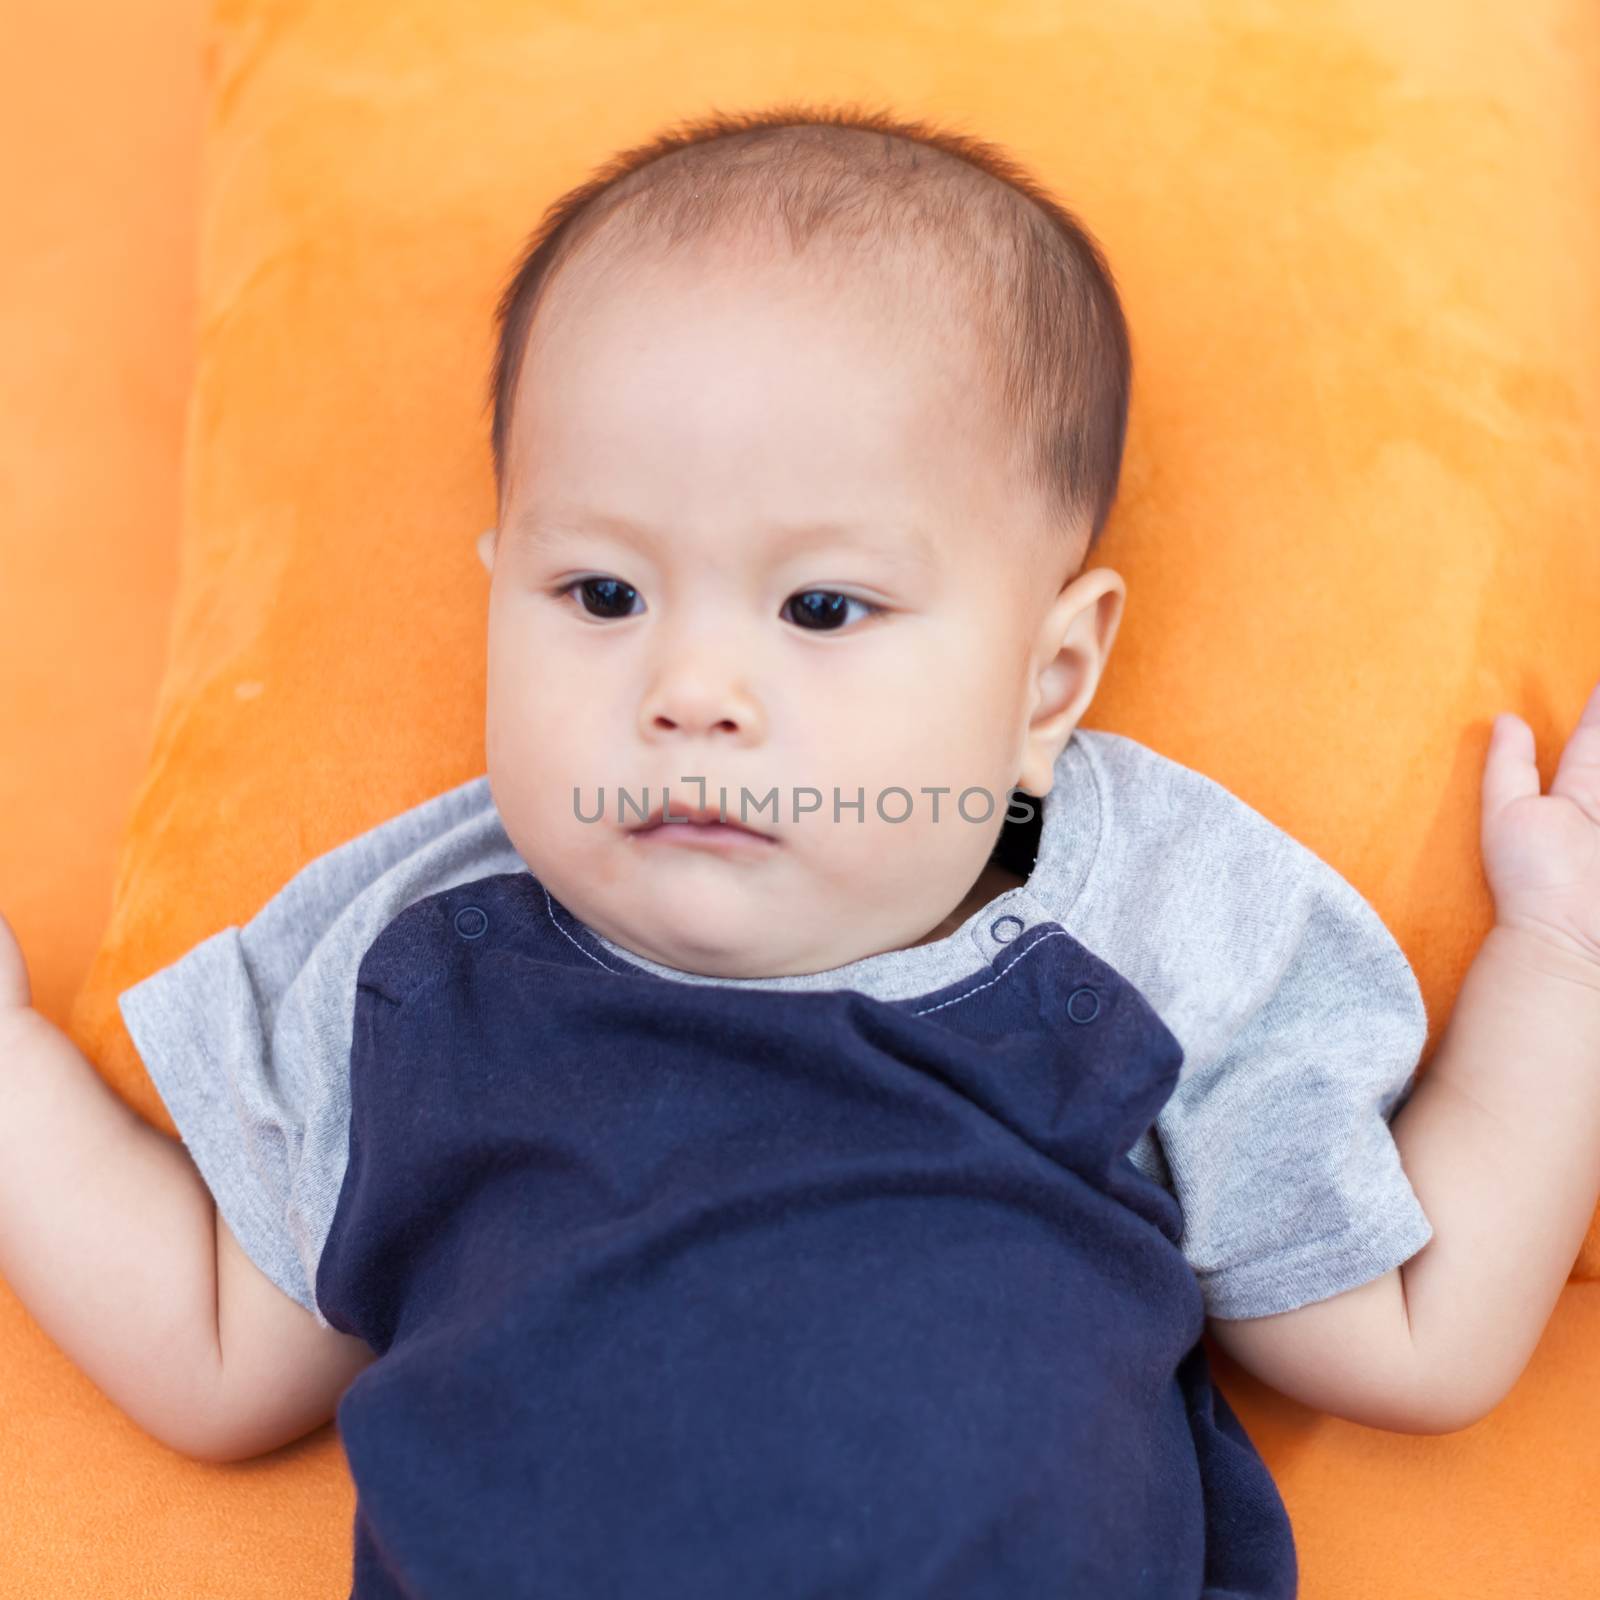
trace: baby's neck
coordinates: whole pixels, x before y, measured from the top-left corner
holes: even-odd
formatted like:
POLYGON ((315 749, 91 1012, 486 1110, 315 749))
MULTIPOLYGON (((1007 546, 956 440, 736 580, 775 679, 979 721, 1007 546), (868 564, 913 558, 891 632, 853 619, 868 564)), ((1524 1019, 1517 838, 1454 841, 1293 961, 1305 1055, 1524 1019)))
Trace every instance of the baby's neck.
POLYGON ((1026 879, 1010 869, 991 860, 986 865, 960 904, 949 913, 931 930, 908 947, 913 948, 939 940, 956 931, 968 917, 1001 894, 1024 885, 1026 879))

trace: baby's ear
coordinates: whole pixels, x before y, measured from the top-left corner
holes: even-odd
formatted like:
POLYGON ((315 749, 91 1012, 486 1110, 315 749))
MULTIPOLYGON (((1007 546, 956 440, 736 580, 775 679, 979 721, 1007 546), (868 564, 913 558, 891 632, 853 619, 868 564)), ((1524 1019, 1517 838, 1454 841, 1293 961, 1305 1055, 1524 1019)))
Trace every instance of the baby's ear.
POLYGON ((493 527, 484 530, 478 537, 477 548, 481 560, 486 569, 492 573, 494 560, 494 552, 497 539, 497 528, 493 527))

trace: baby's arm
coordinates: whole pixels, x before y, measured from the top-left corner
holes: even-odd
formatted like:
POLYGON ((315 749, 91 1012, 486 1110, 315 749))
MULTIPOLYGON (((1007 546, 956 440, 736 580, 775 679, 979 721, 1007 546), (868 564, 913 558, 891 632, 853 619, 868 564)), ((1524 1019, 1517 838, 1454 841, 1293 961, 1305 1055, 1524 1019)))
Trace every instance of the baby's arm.
POLYGON ((1497 1406, 1525 1368, 1572 1267, 1600 1193, 1600 688, 1595 687, 1547 796, 1541 796, 1531 732, 1514 717, 1495 721, 1483 785, 1483 851, 1497 916, 1464 981, 1452 1017, 1430 1064, 1391 1126, 1403 1165, 1434 1230, 1433 1239, 1402 1266, 1354 1290, 1271 1317, 1211 1322, 1209 1329, 1228 1353, 1270 1385, 1310 1405, 1375 1426, 1433 1434, 1467 1426, 1497 1406))
POLYGON ((31 1007, 27 970, 8 923, 0 915, 0 1273, 47 1334, 105 1394, 145 1430, 184 1454, 215 1461, 239 1459, 275 1448, 328 1420, 343 1389, 374 1354, 363 1341, 322 1326, 251 1263, 218 1215, 211 1196, 184 1147, 145 1122, 113 1093, 69 1038, 31 1007))

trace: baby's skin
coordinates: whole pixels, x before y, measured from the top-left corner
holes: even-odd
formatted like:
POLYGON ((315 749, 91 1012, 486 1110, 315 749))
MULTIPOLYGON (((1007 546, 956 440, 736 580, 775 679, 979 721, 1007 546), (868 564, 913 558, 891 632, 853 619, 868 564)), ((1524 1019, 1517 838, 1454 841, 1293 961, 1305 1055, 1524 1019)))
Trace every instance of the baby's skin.
MULTIPOLYGON (((508 473, 496 524, 478 543, 490 575, 486 763, 496 809, 517 852, 557 899, 621 947, 682 970, 727 978, 812 972, 942 937, 1018 879, 989 860, 1013 789, 1041 797, 1104 671, 1126 598, 1118 573, 1081 567, 1088 537, 1054 538, 985 433, 970 349, 960 326, 911 329, 868 293, 775 263, 757 274, 705 257, 559 280, 520 374, 508 473), (657 797, 670 785, 675 817, 703 803, 750 831, 682 822, 647 831, 613 809, 584 822, 597 789, 657 797), (946 798, 891 822, 874 800, 891 790, 946 798), (777 815, 740 816, 740 797, 777 790, 777 815), (982 824, 952 802, 971 789, 998 801, 982 824), (791 796, 818 790, 830 803, 797 815, 791 796), (836 817, 831 800, 866 801, 836 817)), ((1600 685, 1596 685, 1544 794, 1529 725, 1508 712, 1494 718, 1482 777, 1481 854, 1496 913, 1433 1058, 1391 1128, 1434 1235, 1415 1257, 1359 1288, 1272 1317, 1208 1322, 1208 1330, 1243 1367, 1302 1403, 1375 1427, 1434 1434, 1470 1425, 1497 1404, 1524 1369, 1571 1268, 1600 1193, 1600 685)), ((34 1010, 22 950, 0 916, 0 1272, 54 1342, 134 1421, 176 1449, 209 1460, 237 1460, 278 1447, 326 1421, 372 1350, 316 1322, 243 1255, 183 1147, 125 1107, 63 1032, 34 1010)))

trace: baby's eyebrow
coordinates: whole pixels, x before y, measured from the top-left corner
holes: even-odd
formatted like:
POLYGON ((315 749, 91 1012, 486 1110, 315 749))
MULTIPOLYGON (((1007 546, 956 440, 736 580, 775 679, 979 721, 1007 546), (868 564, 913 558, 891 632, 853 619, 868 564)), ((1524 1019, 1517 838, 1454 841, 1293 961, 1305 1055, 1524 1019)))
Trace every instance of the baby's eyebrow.
MULTIPOLYGON (((795 548, 856 549, 892 562, 926 568, 937 566, 937 554, 933 541, 919 526, 900 524, 901 538, 886 538, 882 528, 869 524, 829 521, 814 521, 774 525, 774 553, 785 557, 795 548)), ((653 534, 621 516, 595 511, 552 513, 530 508, 512 520, 510 532, 526 549, 536 549, 565 535, 591 530, 614 535, 644 552, 661 543, 664 536, 653 534)))

